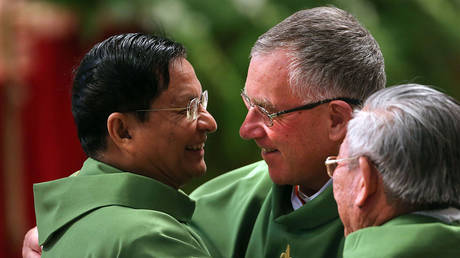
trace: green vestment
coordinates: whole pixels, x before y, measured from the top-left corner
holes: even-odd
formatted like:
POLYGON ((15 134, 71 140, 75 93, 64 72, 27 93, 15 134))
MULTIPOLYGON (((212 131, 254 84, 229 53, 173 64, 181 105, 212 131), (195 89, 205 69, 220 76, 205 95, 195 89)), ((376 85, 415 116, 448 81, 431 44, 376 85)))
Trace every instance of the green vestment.
POLYGON ((191 197, 195 199, 197 207, 192 219, 192 226, 206 242, 209 249, 214 257, 278 257, 289 248, 290 257, 341 257, 344 237, 343 226, 338 216, 337 207, 332 194, 332 185, 315 198, 293 212, 291 201, 292 186, 279 186, 272 183, 268 173, 268 168, 265 162, 261 161, 225 174, 204 184, 192 193, 191 197))
POLYGON ((380 226, 367 227, 354 232, 350 234, 346 237, 344 249, 344 257, 354 258, 358 257, 375 258, 379 257, 386 258, 442 258, 447 257, 451 258, 460 257, 460 226, 446 224, 436 219, 431 217, 413 214, 407 214, 395 218, 380 226))
POLYGON ((131 173, 121 171, 108 165, 89 158, 84 164, 81 170, 73 176, 57 180, 34 185, 35 208, 39 235, 39 244, 43 246, 43 257, 209 257, 209 253, 200 237, 191 230, 187 224, 191 219, 195 206, 194 202, 184 193, 150 178, 131 173))

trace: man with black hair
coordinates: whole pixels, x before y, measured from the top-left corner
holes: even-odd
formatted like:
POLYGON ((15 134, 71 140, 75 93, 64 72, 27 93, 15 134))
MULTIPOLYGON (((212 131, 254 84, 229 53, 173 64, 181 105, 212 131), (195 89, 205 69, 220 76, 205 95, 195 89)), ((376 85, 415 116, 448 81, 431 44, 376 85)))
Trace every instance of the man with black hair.
POLYGON ((349 13, 334 7, 320 7, 298 11, 260 36, 253 47, 245 86, 241 93, 242 100, 248 109, 246 117, 240 129, 240 135, 243 139, 252 140, 261 148, 262 161, 243 167, 214 179, 195 190, 190 196, 196 200, 196 209, 191 222, 193 228, 205 242, 213 257, 289 257, 341 257, 344 238, 342 226, 332 192, 332 182, 326 172, 324 161, 327 157, 338 153, 340 145, 345 136, 347 123, 351 117, 353 108, 374 92, 384 87, 386 83, 383 56, 377 43, 370 33, 349 13))
POLYGON ((195 208, 194 202, 178 188, 192 178, 205 174, 204 147, 207 133, 216 131, 216 121, 206 110, 207 102, 207 91, 202 92, 201 86, 190 63, 186 59, 186 52, 182 45, 165 38, 140 34, 125 34, 111 37, 93 47, 83 58, 75 75, 72 93, 72 110, 81 144, 88 157, 80 170, 69 177, 54 181, 34 185, 35 206, 39 239, 39 244, 43 246, 43 255, 51 257, 160 257, 210 256, 200 237, 191 230, 188 225, 195 208))

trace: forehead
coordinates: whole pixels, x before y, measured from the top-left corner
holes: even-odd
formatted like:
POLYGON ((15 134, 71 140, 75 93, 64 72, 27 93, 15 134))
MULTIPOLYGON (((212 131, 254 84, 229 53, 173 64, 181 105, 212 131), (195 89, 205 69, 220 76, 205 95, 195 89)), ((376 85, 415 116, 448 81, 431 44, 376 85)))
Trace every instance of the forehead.
POLYGON ((290 103, 299 103, 303 101, 291 92, 289 85, 289 74, 288 69, 289 63, 289 57, 286 50, 279 50, 265 54, 260 54, 253 57, 250 62, 245 87, 247 95, 256 102, 266 103, 267 102, 276 106, 284 106, 290 103))
POLYGON ((201 85, 195 73, 192 65, 185 58, 181 58, 170 62, 169 69, 170 81, 167 89, 161 93, 159 97, 153 103, 164 103, 166 102, 178 104, 182 104, 186 103, 192 99, 199 96, 202 90, 201 85))

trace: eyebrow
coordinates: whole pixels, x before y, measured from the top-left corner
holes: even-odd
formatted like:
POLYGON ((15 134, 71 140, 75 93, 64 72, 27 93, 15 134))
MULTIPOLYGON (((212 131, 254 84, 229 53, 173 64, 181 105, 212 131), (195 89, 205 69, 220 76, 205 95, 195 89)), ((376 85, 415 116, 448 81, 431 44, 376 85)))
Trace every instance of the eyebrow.
POLYGON ((243 91, 250 99, 253 104, 260 106, 268 110, 276 110, 276 109, 275 105, 270 102, 267 98, 260 99, 256 98, 251 98, 251 97, 247 95, 246 89, 244 87, 243 91))
POLYGON ((184 94, 180 94, 172 100, 172 104, 181 105, 187 105, 191 100, 200 96, 199 94, 197 95, 196 95, 193 93, 188 93, 184 94))

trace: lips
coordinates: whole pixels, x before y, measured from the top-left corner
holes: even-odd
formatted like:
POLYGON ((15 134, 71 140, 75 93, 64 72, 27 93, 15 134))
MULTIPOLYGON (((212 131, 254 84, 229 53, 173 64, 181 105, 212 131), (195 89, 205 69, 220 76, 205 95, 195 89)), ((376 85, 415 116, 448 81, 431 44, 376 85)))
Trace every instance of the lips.
POLYGON ((192 145, 190 145, 186 146, 186 150, 196 151, 203 150, 205 145, 204 141, 203 143, 192 145))
POLYGON ((270 153, 278 151, 277 149, 265 148, 261 148, 263 153, 270 153))

